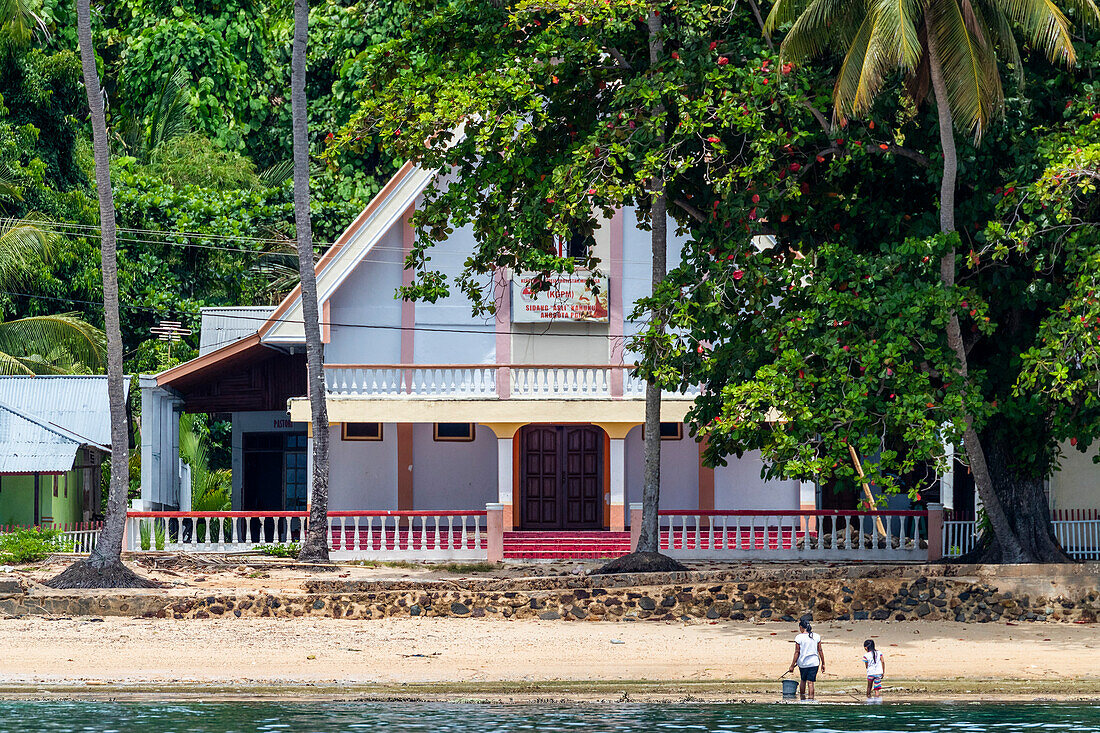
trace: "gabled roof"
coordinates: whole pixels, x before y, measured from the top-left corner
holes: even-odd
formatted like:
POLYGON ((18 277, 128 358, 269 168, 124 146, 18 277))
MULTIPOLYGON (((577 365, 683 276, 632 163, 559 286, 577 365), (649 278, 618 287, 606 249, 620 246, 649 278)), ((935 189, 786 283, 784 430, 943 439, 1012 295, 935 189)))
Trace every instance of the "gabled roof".
MULTIPOLYGON (((221 308, 211 311, 211 325, 218 319, 225 320, 225 327, 218 333, 208 336, 205 327, 200 335, 200 356, 156 375, 158 386, 173 386, 182 380, 200 379, 212 370, 225 367, 229 360, 251 359, 266 349, 305 343, 300 287, 296 287, 276 308, 221 308), (255 320, 261 310, 266 320, 255 320), (256 327, 245 326, 249 322, 257 323, 256 327)), ((421 169, 410 162, 404 165, 315 264, 319 303, 324 303, 371 250, 411 207, 433 178, 436 172, 421 169)), ((208 320, 204 311, 204 328, 208 320)))
POLYGON ((0 473, 62 473, 73 467, 78 450, 84 445, 110 451, 110 415, 106 376, 47 375, 43 376, 0 376, 0 473))
MULTIPOLYGON (((317 274, 319 303, 324 303, 358 264, 414 203, 435 175, 435 171, 425 170, 407 162, 394 176, 318 262, 315 269, 317 274)), ((300 288, 296 287, 280 304, 258 331, 263 343, 304 343, 304 336, 302 308, 300 288)))
MULTIPOLYGON (((106 375, 40 375, 36 376, 0 376, 0 402, 20 414, 42 423, 71 433, 90 445, 111 446, 110 415, 106 375)), ((123 383, 128 395, 129 378, 123 383)))

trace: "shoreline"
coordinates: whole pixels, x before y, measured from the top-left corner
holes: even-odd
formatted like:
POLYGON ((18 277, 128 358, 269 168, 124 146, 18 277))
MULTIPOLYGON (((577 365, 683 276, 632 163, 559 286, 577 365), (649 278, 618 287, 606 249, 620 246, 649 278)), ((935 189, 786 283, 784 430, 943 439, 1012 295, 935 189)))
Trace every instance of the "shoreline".
MULTIPOLYGON (((296 683, 256 684, 135 681, 85 684, 32 682, 14 683, 0 679, 0 701, 79 702, 118 702, 140 704, 195 703, 210 704, 239 703, 437 703, 493 705, 648 704, 792 704, 781 698, 777 682, 744 681, 700 682, 562 680, 537 683, 453 684, 386 684, 296 683)), ((967 683, 921 680, 899 680, 883 689, 883 704, 1016 704, 1033 703, 1100 704, 1100 679, 1094 678, 1052 682, 1004 678, 967 683)), ((853 691, 856 686, 828 683, 818 687, 818 704, 866 704, 862 694, 853 691)))

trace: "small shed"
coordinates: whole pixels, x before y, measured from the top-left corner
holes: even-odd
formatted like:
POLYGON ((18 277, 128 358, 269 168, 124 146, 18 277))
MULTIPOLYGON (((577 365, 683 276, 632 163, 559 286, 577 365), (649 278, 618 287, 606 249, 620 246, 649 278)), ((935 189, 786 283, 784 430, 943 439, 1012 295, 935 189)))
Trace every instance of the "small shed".
POLYGON ((110 415, 106 376, 43 375, 39 376, 0 376, 0 525, 35 525, 68 524, 95 520, 101 512, 101 470, 104 457, 110 454, 110 415))

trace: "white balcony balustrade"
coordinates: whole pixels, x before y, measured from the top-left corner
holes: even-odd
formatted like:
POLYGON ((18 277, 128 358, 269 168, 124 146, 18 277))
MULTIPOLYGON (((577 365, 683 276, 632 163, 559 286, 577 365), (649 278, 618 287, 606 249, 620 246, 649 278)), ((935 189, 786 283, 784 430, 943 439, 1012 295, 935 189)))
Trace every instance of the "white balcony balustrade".
MULTIPOLYGON (((325 366, 326 390, 332 396, 383 399, 586 399, 601 398, 644 399, 646 381, 631 375, 632 365, 536 365, 528 364, 506 365, 373 365, 331 364, 325 366)), ((694 398, 699 392, 697 387, 684 393, 670 392, 664 394, 667 399, 694 398)))

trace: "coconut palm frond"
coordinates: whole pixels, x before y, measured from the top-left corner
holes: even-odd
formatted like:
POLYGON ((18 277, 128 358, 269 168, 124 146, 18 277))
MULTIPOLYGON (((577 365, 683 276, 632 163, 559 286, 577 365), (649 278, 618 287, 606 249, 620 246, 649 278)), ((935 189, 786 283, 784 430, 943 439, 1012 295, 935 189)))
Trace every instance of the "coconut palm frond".
POLYGON ((1073 12, 1073 17, 1081 26, 1094 27, 1100 24, 1100 7, 1095 0, 1064 0, 1064 6, 1069 10, 1073 12))
POLYGON ((1023 78, 1023 65, 1019 49, 1012 26, 1008 18, 998 7, 987 0, 979 0, 975 5, 975 10, 984 18, 988 35, 995 48, 1003 55, 1006 62, 1012 68, 1012 72, 1017 82, 1021 82, 1023 78))
MULTIPOLYGON (((1013 24, 1019 28, 1030 43, 1047 56, 1051 61, 1072 64, 1076 62, 1076 53, 1073 46, 1069 20, 1052 0, 992 0, 993 4, 1001 10, 1013 24)), ((1079 0, 1078 5, 1085 12, 1079 13, 1087 23, 1090 16, 1095 20, 1097 8, 1093 0, 1079 0)))
POLYGON ((773 34, 779 27, 796 21, 804 14, 807 8, 815 0, 777 0, 773 5, 765 21, 765 31, 773 34))
POLYGON ((928 19, 931 33, 935 34, 948 93, 948 99, 956 125, 968 132, 978 142, 992 120, 1003 107, 1003 94, 996 71, 996 61, 991 45, 971 34, 959 3, 954 0, 938 0, 930 5, 928 19), (992 76, 997 78, 996 85, 992 84, 992 76))
POLYGON ((853 43, 869 14, 863 3, 846 0, 812 0, 804 12, 795 20, 781 46, 781 53, 784 59, 797 63, 819 56, 831 49, 841 48, 846 50, 853 43))
POLYGON ((106 343, 105 334, 73 313, 56 315, 32 316, 0 323, 0 351, 10 356, 35 373, 45 373, 45 367, 36 365, 47 365, 52 369, 69 372, 79 365, 93 371, 101 370, 105 362, 106 343))
POLYGON ((919 36, 919 30, 923 17, 923 10, 918 0, 876 0, 873 7, 875 19, 876 33, 881 39, 883 53, 893 56, 893 63, 909 73, 916 68, 922 55, 922 46, 919 36))
POLYGON ((0 375, 24 375, 29 376, 39 373, 26 364, 19 358, 7 353, 0 349, 0 375))
POLYGON ((4 170, 0 169, 0 198, 6 198, 14 200, 22 200, 21 189, 16 183, 14 179, 8 176, 4 170))
POLYGON ((998 45, 998 39, 995 31, 990 24, 982 11, 981 7, 970 0, 961 0, 960 5, 963 11, 964 20, 971 35, 980 38, 987 86, 991 102, 995 107, 995 114, 1003 113, 1004 95, 1001 77, 998 66, 996 52, 998 45))
POLYGON ((258 177, 258 183, 260 188, 275 188, 282 185, 287 179, 292 177, 293 173, 293 161, 290 159, 285 159, 274 164, 260 173, 258 177))
POLYGON ((876 24, 873 15, 867 14, 857 32, 839 69, 834 89, 834 117, 837 121, 851 116, 855 116, 868 109, 880 87, 884 74, 889 68, 888 56, 883 51, 880 39, 876 38, 876 24))
POLYGON ((191 128, 190 110, 187 103, 186 94, 189 78, 185 68, 179 67, 171 76, 162 80, 156 91, 156 100, 150 120, 146 146, 146 158, 152 157, 159 148, 166 143, 188 133, 191 128))
POLYGON ((0 219, 0 287, 6 287, 22 281, 34 265, 49 261, 58 237, 47 225, 34 221, 36 214, 29 214, 25 219, 0 219))
POLYGON ((0 47, 24 48, 30 44, 36 33, 48 36, 48 29, 43 19, 33 12, 29 3, 24 0, 0 0, 0 47))

